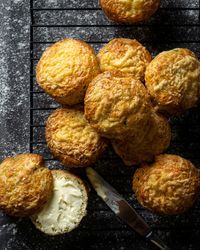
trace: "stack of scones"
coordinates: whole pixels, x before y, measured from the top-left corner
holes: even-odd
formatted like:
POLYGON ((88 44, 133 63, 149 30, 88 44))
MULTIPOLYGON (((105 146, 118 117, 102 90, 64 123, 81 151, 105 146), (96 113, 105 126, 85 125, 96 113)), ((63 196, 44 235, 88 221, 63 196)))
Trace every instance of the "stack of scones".
MULTIPOLYGON (((72 39, 66 39, 59 41, 47 48, 37 64, 36 73, 37 82, 44 91, 62 105, 50 115, 46 124, 46 142, 53 156, 68 168, 82 168, 93 165, 101 156, 110 143, 116 153, 123 161, 125 165, 139 167, 134 174, 132 187, 140 204, 153 212, 170 215, 182 213, 193 205, 198 196, 200 188, 200 177, 197 168, 189 161, 177 155, 163 154, 170 145, 171 131, 169 120, 170 116, 178 115, 189 109, 198 105, 200 101, 200 62, 192 51, 184 48, 178 48, 160 53, 153 60, 150 53, 142 44, 135 40, 123 38, 115 38, 101 48, 97 56, 91 46, 84 41, 72 39)), ((86 214, 88 199, 88 189, 82 180, 67 170, 50 170, 45 167, 42 156, 34 154, 21 154, 16 156, 6 158, 0 165, 0 208, 9 215, 22 217, 29 216, 37 228, 46 234, 55 235, 69 232, 77 227, 86 214)), ((152 15, 159 6, 159 1, 134 1, 136 5, 129 5, 133 1, 101 0, 101 5, 107 16, 116 21, 130 23, 140 21, 152 15), (113 7, 117 3, 118 8, 113 7)))

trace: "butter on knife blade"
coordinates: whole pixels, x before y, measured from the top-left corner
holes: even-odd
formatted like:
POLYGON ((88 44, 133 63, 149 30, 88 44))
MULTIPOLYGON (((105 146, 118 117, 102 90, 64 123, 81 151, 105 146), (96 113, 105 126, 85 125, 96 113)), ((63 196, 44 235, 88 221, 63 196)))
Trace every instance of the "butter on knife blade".
POLYGON ((99 179, 96 175, 94 170, 91 168, 89 167, 86 169, 87 175, 89 179, 92 183, 92 184, 98 195, 100 197, 105 201, 107 197, 107 191, 104 186, 103 187, 99 179))

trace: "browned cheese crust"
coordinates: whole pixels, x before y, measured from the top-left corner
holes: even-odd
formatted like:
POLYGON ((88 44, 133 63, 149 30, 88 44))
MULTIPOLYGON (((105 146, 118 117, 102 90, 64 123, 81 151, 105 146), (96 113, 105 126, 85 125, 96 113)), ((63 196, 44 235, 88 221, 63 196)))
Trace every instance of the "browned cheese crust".
POLYGON ((133 77, 138 79, 142 81, 143 83, 146 68, 152 59, 150 54, 145 47, 136 40, 121 38, 117 38, 112 40, 101 49, 97 56, 99 60, 100 68, 102 72, 107 71, 115 70, 119 70, 125 73, 128 73, 133 75, 133 77))
POLYGON ((168 147, 170 143, 171 137, 171 129, 169 124, 166 118, 153 112, 151 120, 149 122, 148 127, 149 127, 147 131, 142 130, 134 136, 126 138, 127 139, 123 141, 119 140, 113 140, 112 143, 114 149, 117 154, 121 157, 125 164, 129 166, 133 165, 138 164, 144 161, 151 161, 155 155, 157 155, 165 151, 168 147))
POLYGON ((65 39, 54 44, 50 47, 46 49, 41 58, 37 66, 36 71, 36 75, 37 81, 40 86, 43 90, 54 98, 58 102, 62 104, 74 105, 83 101, 86 89, 89 83, 94 77, 100 73, 97 59, 94 51, 91 46, 84 42, 79 40, 65 39))
POLYGON ((163 52, 156 56, 147 67, 146 74, 145 73, 146 86, 155 104, 159 110, 168 112, 170 114, 174 114, 178 113, 195 106, 198 104, 200 97, 200 63, 191 50, 178 48, 173 50, 163 52))
POLYGON ((116 138, 121 139, 132 134, 136 134, 138 130, 145 129, 147 124, 150 117, 151 105, 149 96, 144 86, 140 81, 135 79, 130 75, 128 75, 119 71, 111 71, 109 72, 105 72, 97 76, 89 85, 86 93, 85 100, 85 116, 91 125, 93 127, 103 136, 110 138, 116 138))
POLYGON ((47 201, 52 193, 53 183, 51 172, 44 165, 43 159, 40 155, 32 154, 20 154, 13 157, 9 157, 4 160, 0 165, 0 208, 5 211, 9 215, 22 217, 29 216, 33 214, 43 207, 43 206, 47 201))
POLYGON ((79 109, 59 108, 52 113, 48 119, 46 126, 46 138, 47 144, 54 157, 61 161, 64 165, 69 166, 76 167, 84 167, 90 165, 96 161, 100 156, 106 148, 108 142, 103 138, 101 138, 99 134, 92 128, 84 117, 83 111, 79 109))
POLYGON ((146 208, 156 213, 170 215, 179 214, 184 212, 191 207, 197 198, 199 194, 200 186, 200 176, 198 171, 196 167, 189 161, 179 156, 175 155, 163 154, 165 155, 160 155, 155 158, 155 162, 151 164, 144 164, 141 168, 137 169, 134 175, 133 180, 133 189, 140 204, 146 208))
POLYGON ((160 4, 160 0, 108 0, 100 0, 100 2, 102 9, 107 16, 109 18, 114 21, 118 22, 127 23, 133 23, 142 21, 147 19, 155 13, 158 8, 160 4))

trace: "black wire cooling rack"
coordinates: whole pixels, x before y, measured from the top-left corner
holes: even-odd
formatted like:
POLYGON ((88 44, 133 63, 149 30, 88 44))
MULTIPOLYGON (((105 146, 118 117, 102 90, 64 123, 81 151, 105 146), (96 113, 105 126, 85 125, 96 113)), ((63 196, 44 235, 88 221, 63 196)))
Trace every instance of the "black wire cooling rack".
MULTIPOLYGON (((97 0, 90 1, 88 0, 77 1, 73 0, 36 0, 30 2, 31 23, 30 48, 30 61, 31 65, 30 72, 30 152, 43 154, 47 164, 50 168, 62 168, 62 165, 53 159, 46 146, 44 133, 45 127, 45 122, 50 113, 59 105, 41 90, 36 83, 35 74, 35 67, 43 51, 54 42, 67 37, 85 40, 94 47, 96 51, 112 38, 119 37, 135 38, 146 46, 154 56, 160 52, 177 47, 186 47, 192 50, 200 57, 200 40, 199 1, 175 0, 163 0, 160 8, 156 14, 147 22, 134 25, 121 25, 110 21, 105 17, 98 4, 97 0)), ((131 177, 135 169, 126 168, 111 149, 95 164, 96 169, 127 198, 130 203, 134 206, 158 234, 162 238, 174 249, 199 249, 198 244, 198 236, 200 232, 200 204, 184 215, 171 218, 154 215, 140 207, 132 193, 131 188, 131 177)), ((82 222, 80 228, 68 236, 54 240, 48 239, 49 249, 79 249, 151 249, 151 246, 140 238, 126 226, 120 223, 102 201, 91 191, 87 217, 82 222)), ((168 152, 178 154, 190 159, 200 167, 200 133, 199 129, 200 119, 200 111, 198 108, 192 110, 181 116, 171 120, 173 136, 172 142, 168 152)))

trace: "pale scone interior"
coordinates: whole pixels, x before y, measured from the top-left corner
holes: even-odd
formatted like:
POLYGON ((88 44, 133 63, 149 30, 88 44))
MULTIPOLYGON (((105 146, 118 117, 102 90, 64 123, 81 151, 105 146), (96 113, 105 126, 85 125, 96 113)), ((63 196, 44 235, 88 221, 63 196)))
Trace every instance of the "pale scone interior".
POLYGON ((32 221, 38 229, 47 234, 51 235, 55 235, 69 232, 76 228, 79 224, 82 219, 86 214, 87 202, 88 200, 87 191, 84 184, 82 180, 68 172, 61 170, 52 170, 53 180, 53 195, 41 211, 31 217, 32 221))

